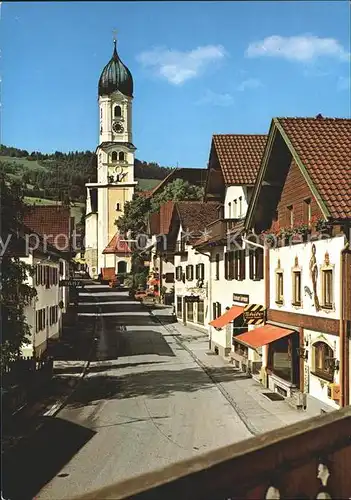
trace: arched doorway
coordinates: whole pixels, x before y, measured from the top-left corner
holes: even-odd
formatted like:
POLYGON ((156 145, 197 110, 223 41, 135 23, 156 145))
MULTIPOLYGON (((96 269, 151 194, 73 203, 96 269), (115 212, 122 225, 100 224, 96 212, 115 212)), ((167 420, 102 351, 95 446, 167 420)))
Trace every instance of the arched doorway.
POLYGON ((119 261, 117 267, 117 273, 119 274, 126 273, 127 271, 127 263, 124 261, 119 261))

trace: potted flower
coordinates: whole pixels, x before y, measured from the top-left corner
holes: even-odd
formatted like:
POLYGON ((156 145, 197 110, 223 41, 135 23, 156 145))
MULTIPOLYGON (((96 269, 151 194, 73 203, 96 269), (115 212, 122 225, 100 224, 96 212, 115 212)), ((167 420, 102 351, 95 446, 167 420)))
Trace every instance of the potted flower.
POLYGON ((316 229, 319 233, 323 234, 332 235, 332 231, 333 227, 331 223, 330 222, 323 219, 319 219, 316 224, 316 229))

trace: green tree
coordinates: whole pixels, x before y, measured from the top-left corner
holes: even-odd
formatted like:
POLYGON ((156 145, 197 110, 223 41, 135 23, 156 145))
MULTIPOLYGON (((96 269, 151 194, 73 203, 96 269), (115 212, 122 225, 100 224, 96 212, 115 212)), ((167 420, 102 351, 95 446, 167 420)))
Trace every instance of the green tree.
POLYGON ((32 267, 24 263, 9 250, 3 250, 6 242, 10 242, 6 249, 12 249, 11 244, 16 244, 16 236, 22 225, 24 212, 26 208, 23 202, 23 187, 18 183, 11 182, 5 175, 0 174, 0 192, 1 196, 0 209, 1 237, 2 243, 0 254, 0 316, 2 336, 1 357, 1 371, 9 360, 19 357, 21 346, 29 342, 30 329, 26 321, 24 310, 25 306, 29 304, 36 293, 35 289, 26 284, 28 274, 33 272, 32 267), (10 234, 12 239, 7 240, 10 234))
POLYGON ((152 198, 151 205, 151 211, 155 212, 159 211, 161 205, 169 201, 180 201, 201 200, 203 195, 203 188, 193 185, 188 182, 181 179, 176 179, 170 183, 158 194, 152 198))

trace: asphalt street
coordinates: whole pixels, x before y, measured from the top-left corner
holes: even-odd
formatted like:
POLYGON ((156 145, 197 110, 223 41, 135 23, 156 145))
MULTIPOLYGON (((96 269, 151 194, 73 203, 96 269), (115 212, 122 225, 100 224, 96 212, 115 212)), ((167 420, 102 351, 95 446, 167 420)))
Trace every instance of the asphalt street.
POLYGON ((27 442, 17 463, 21 480, 8 481, 7 498, 67 499, 114 483, 250 437, 250 433, 216 385, 192 357, 163 326, 154 321, 140 303, 130 299, 126 292, 116 292, 105 286, 88 286, 80 296, 79 310, 80 320, 96 326, 96 349, 87 374, 62 411, 54 418, 49 418, 44 426, 27 442), (21 464, 26 471, 23 478, 21 464))

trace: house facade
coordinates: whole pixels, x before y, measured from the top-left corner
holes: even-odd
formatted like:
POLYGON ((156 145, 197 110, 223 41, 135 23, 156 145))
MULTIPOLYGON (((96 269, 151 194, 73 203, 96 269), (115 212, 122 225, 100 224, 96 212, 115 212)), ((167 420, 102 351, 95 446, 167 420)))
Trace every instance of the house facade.
POLYGON ((351 196, 349 188, 351 177, 347 156, 351 133, 351 120, 329 119, 319 116, 315 118, 274 119, 271 125, 266 154, 262 162, 245 222, 246 238, 259 235, 266 248, 265 263, 266 270, 265 285, 267 323, 252 334, 242 334, 237 339, 242 345, 262 349, 262 365, 261 380, 265 386, 288 397, 300 399, 301 405, 313 405, 326 412, 348 404, 350 395, 349 372, 350 368, 350 282, 351 278, 350 247, 351 196))
POLYGON ((208 325, 210 348, 219 354, 232 357, 235 366, 251 373, 258 373, 260 368, 260 358, 255 350, 244 348, 235 342, 235 337, 244 331, 255 328, 255 322, 247 324, 244 319, 244 308, 252 306, 264 308, 264 293, 262 249, 249 246, 242 240, 243 223, 253 190, 266 140, 265 135, 246 135, 227 134, 213 136, 208 167, 208 174, 205 195, 205 201, 216 200, 218 207, 218 219, 206 227, 206 234, 195 243, 195 249, 209 253, 210 273, 211 278, 209 290, 210 304, 208 316, 208 325))
POLYGON ((175 306, 177 318, 186 325, 205 330, 209 317, 209 288, 211 281, 209 256, 206 252, 198 251, 193 246, 196 240, 203 235, 207 224, 215 221, 218 217, 218 205, 215 201, 206 203, 195 201, 176 202, 172 222, 177 229, 174 252, 175 282, 175 306))

